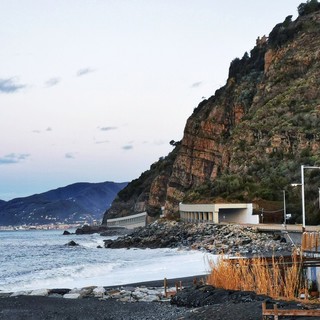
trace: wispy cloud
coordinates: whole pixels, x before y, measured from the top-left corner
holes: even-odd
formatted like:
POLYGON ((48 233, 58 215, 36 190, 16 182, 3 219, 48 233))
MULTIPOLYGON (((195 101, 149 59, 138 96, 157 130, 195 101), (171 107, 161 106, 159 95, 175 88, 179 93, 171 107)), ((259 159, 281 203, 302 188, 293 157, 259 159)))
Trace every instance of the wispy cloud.
POLYGON ((126 145, 122 147, 122 149, 127 151, 128 150, 134 149, 133 148, 133 146, 131 145, 126 145))
POLYGON ((203 84, 202 81, 198 81, 200 82, 196 82, 191 85, 191 88, 197 88, 201 86, 203 84))
POLYGON ((20 154, 12 153, 10 154, 4 155, 4 156, 0 158, 0 165, 13 164, 18 163, 27 159, 30 155, 31 154, 20 154))
POLYGON ((166 141, 162 140, 157 140, 153 141, 153 144, 157 146, 163 145, 167 143, 166 141))
POLYGON ((27 86, 23 84, 19 84, 14 78, 8 78, 6 79, 0 79, 0 93, 14 93, 26 87, 27 86))
POLYGON ((79 69, 77 72, 77 75, 78 77, 86 75, 95 71, 94 69, 88 68, 82 68, 83 69, 79 69))
POLYGON ((71 152, 69 152, 65 154, 65 158, 68 159, 75 159, 75 154, 71 152))
POLYGON ((95 144, 102 144, 109 143, 109 140, 102 140, 98 141, 95 141, 95 144))
POLYGON ((102 131, 106 131, 115 130, 119 128, 117 127, 111 126, 107 126, 105 127, 99 127, 97 128, 102 131))
POLYGON ((50 87, 51 87, 55 86, 61 82, 61 79, 57 77, 54 77, 49 79, 45 82, 45 86, 49 88, 50 87))
MULTIPOLYGON (((38 134, 42 133, 42 131, 37 129, 36 129, 31 132, 38 134)), ((48 127, 44 130, 47 132, 50 132, 54 130, 50 127, 48 127)))

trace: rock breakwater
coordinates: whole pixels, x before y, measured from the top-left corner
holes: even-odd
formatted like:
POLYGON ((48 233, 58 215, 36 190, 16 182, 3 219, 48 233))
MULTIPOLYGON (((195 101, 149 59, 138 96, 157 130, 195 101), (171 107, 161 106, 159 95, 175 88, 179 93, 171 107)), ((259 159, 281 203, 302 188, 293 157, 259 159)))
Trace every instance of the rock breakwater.
POLYGON ((188 223, 172 221, 161 221, 159 220, 143 228, 138 228, 129 235, 123 236, 115 240, 104 240, 105 248, 179 248, 199 250, 205 251, 214 254, 221 254, 262 255, 277 253, 291 253, 292 249, 292 244, 287 242, 278 234, 259 232, 256 228, 237 225, 218 225, 202 223, 188 223))

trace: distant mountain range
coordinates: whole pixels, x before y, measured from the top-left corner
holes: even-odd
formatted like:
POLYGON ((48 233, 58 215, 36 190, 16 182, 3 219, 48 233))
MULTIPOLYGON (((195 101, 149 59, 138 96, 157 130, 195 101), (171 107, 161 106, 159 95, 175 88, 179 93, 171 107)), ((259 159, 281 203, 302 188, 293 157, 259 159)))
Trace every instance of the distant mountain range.
POLYGON ((56 223, 82 223, 86 222, 90 223, 94 220, 98 220, 102 219, 103 214, 111 204, 118 192, 126 186, 127 182, 120 183, 110 182, 104 182, 100 183, 77 183, 39 194, 32 195, 27 197, 17 198, 7 201, 0 200, 0 225, 4 226, 11 225, 36 225, 56 223))

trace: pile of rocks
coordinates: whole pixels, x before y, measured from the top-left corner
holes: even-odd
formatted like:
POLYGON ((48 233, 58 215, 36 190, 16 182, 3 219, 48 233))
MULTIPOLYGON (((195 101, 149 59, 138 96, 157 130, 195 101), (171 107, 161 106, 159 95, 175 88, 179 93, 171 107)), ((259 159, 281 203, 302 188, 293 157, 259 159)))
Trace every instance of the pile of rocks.
POLYGON ((197 224, 171 221, 161 221, 159 220, 145 227, 137 229, 129 235, 123 236, 115 240, 105 240, 105 248, 187 248, 206 251, 215 254, 234 254, 238 253, 242 255, 260 254, 262 255, 275 252, 288 253, 292 251, 292 244, 286 242, 281 236, 270 233, 261 233, 256 228, 237 225, 218 225, 202 223, 197 224))
MULTIPOLYGON (((37 296, 45 296, 54 298, 77 299, 93 297, 101 300, 114 299, 118 300, 122 302, 159 302, 170 301, 170 299, 166 298, 165 293, 164 287, 148 287, 144 286, 132 287, 117 287, 109 288, 92 286, 79 289, 41 289, 30 291, 23 291, 5 294, 0 294, 0 296, 13 297, 24 295, 37 296)), ((168 288, 169 291, 172 291, 176 288, 168 288)))

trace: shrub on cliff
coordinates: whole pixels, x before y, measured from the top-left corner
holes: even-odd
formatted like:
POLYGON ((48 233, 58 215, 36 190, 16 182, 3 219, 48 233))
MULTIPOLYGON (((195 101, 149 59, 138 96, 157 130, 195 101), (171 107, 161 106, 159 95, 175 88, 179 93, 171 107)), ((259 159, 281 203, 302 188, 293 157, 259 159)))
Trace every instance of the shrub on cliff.
POLYGON ((320 2, 319 4, 317 0, 310 0, 305 3, 301 3, 298 7, 298 12, 300 17, 301 16, 306 15, 317 11, 320 10, 320 2))

